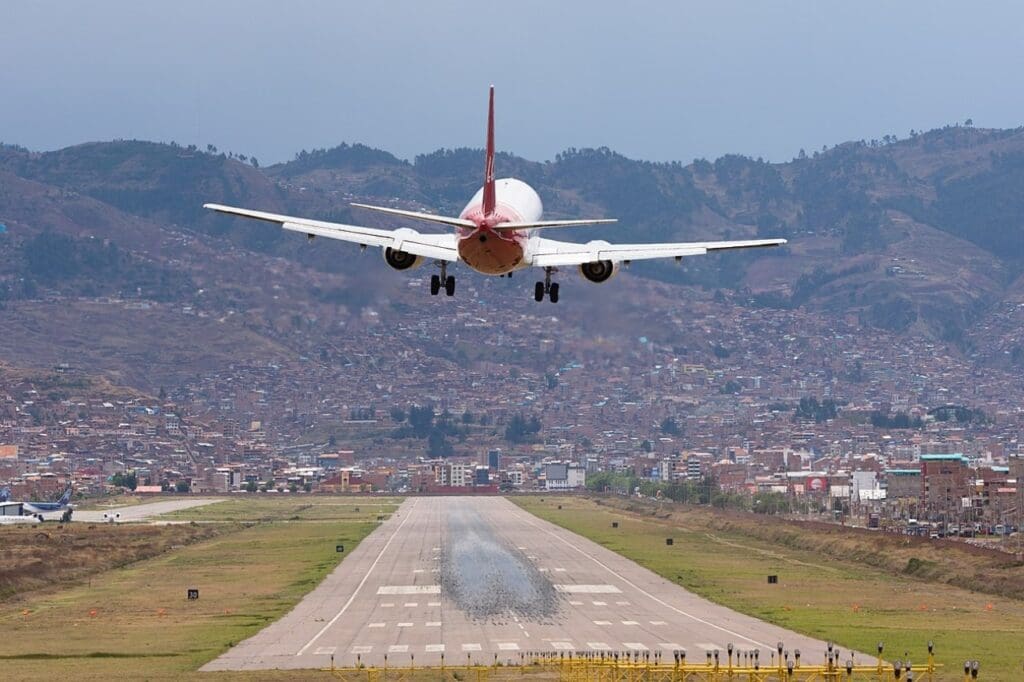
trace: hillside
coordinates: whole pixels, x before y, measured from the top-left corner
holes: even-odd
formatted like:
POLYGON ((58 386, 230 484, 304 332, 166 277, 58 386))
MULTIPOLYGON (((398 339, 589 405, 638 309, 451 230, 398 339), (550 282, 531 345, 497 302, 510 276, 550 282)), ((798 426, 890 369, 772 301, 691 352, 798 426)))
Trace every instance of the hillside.
MULTIPOLYGON (((358 144, 298 154, 293 162, 262 168, 222 153, 139 141, 88 143, 46 154, 0 145, 0 282, 0 305, 6 305, 4 359, 33 365, 89 357, 99 369, 146 389, 228 363, 235 357, 281 361, 320 352, 334 329, 364 326, 361 311, 409 317, 423 297, 417 281, 389 270, 374 252, 362 256, 344 244, 316 242, 316 246, 265 226, 211 215, 200 204, 213 201, 379 226, 395 223, 348 207, 351 200, 456 213, 479 184, 483 159, 481 150, 442 150, 407 161, 358 144)), ((567 324, 579 325, 583 333, 628 335, 642 319, 659 338, 657 320, 679 314, 677 301, 714 296, 720 306, 802 311, 889 334, 939 339, 980 362, 1004 368, 1024 363, 1024 340, 1016 333, 1024 272, 1024 131, 949 127, 898 140, 847 143, 778 165, 734 155, 685 165, 633 161, 606 149, 570 150, 543 164, 501 153, 498 174, 521 177, 539 189, 549 217, 616 216, 619 225, 562 233, 570 239, 663 240, 783 236, 792 240, 785 249, 632 266, 614 285, 620 297, 563 272, 562 281, 572 286, 573 304, 556 309, 567 324)), ((520 315, 548 314, 529 301, 529 275, 501 286, 463 272, 460 295, 483 302, 494 291, 520 315)), ((663 339, 676 344, 705 346, 707 341, 663 339)), ((444 310, 441 322, 465 313, 444 310)), ((443 357, 448 347, 427 345, 443 357)))

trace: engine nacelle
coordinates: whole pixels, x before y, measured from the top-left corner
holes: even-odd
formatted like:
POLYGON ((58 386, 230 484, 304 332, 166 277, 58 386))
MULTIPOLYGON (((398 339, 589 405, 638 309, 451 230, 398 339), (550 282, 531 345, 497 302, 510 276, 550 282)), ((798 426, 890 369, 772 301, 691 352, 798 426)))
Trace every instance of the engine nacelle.
POLYGON ((609 260, 600 260, 581 264, 578 269, 581 276, 588 281, 595 283, 605 283, 617 274, 620 265, 609 260))
POLYGON ((392 249, 391 247, 387 247, 384 251, 383 256, 386 263, 394 269, 400 271, 413 269, 423 264, 425 258, 406 252, 392 249))

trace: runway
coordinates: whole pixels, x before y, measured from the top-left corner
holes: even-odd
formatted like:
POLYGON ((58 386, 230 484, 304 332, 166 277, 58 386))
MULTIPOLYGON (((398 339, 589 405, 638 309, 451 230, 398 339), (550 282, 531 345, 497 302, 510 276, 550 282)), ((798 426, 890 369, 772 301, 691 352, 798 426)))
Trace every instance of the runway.
POLYGON ((222 499, 209 498, 181 499, 164 500, 99 510, 74 510, 72 518, 77 522, 101 523, 110 521, 104 518, 104 514, 109 516, 115 514, 119 515, 116 519, 117 523, 143 521, 155 516, 200 506, 207 505, 222 501, 222 499))
POLYGON ((707 651, 721 650, 723 658, 729 642, 740 652, 758 649, 764 663, 781 640, 789 651, 799 649, 815 659, 824 654, 826 644, 710 603, 601 546, 522 511, 506 499, 491 497, 408 498, 395 514, 370 535, 327 578, 286 616, 204 666, 203 671, 308 668, 347 664, 382 664, 386 654, 389 665, 440 663, 442 653, 446 662, 514 662, 529 651, 663 651, 686 649, 689 660, 703 661, 707 651))

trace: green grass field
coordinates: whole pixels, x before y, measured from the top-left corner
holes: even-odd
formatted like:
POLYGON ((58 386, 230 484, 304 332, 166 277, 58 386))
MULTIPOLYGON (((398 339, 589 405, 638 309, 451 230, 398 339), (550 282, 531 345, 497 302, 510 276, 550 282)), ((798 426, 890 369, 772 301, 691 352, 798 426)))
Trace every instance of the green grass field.
MULTIPOLYGON (((176 549, 166 554, 94 576, 88 584, 42 593, 33 593, 0 603, 0 626, 6 634, 0 646, 0 667, 7 679, 69 678, 80 679, 177 679, 195 674, 200 666, 281 616, 317 584, 343 557, 335 552, 335 544, 344 544, 348 552, 378 525, 377 515, 389 515, 399 500, 371 500, 351 502, 344 498, 304 496, 281 498, 242 498, 184 512, 178 516, 238 523, 237 528, 201 543, 176 549), (200 588, 199 601, 186 600, 187 588, 200 588)), ((270 679, 289 675, 264 671, 257 674, 201 674, 205 678, 270 679)))
MULTIPOLYGON (((961 679, 964 659, 980 659, 983 680, 1024 680, 1024 603, 904 576, 851 561, 843 561, 814 552, 775 545, 747 534, 720 531, 703 524, 701 514, 688 521, 654 518, 600 506, 590 499, 561 497, 511 498, 525 510, 590 539, 715 602, 808 635, 837 642, 844 650, 849 648, 873 654, 879 641, 884 642, 886 660, 903 659, 906 651, 914 664, 926 662, 927 641, 934 640, 937 661, 946 666, 941 679, 961 679), (766 575, 779 575, 779 585, 768 585, 766 575), (665 545, 666 537, 673 537, 673 546, 665 545)), ((804 659, 815 663, 825 652, 816 652, 804 659)))

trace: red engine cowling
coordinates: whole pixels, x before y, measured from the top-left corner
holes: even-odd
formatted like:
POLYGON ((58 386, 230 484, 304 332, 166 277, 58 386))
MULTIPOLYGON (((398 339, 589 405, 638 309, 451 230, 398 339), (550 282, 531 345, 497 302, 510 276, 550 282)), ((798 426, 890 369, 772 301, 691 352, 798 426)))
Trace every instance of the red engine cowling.
POLYGON ((588 281, 595 283, 605 283, 617 274, 620 265, 609 260, 599 260, 579 265, 579 272, 582 277, 588 281))

